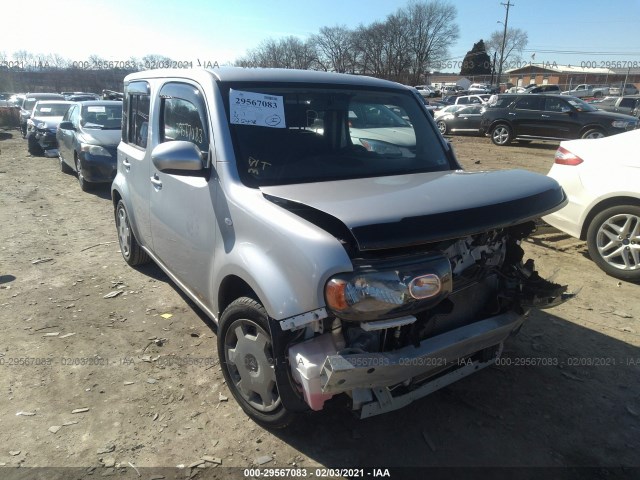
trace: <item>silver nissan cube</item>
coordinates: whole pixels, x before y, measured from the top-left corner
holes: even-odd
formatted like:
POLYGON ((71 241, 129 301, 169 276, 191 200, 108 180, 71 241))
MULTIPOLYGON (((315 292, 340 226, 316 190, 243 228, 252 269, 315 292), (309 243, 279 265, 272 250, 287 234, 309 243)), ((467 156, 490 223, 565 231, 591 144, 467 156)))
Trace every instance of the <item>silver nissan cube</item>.
POLYGON ((360 76, 297 70, 217 68, 194 70, 160 70, 135 73, 125 77, 122 133, 112 194, 118 237, 124 261, 133 266, 153 260, 217 325, 219 359, 227 384, 242 409, 257 422, 268 427, 285 427, 300 412, 319 410, 333 397, 347 395, 352 409, 362 418, 394 410, 497 361, 508 337, 519 330, 531 308, 549 308, 567 299, 566 287, 541 279, 519 245, 535 228, 535 219, 563 207, 566 194, 552 178, 525 171, 464 172, 416 92, 397 83, 360 76))

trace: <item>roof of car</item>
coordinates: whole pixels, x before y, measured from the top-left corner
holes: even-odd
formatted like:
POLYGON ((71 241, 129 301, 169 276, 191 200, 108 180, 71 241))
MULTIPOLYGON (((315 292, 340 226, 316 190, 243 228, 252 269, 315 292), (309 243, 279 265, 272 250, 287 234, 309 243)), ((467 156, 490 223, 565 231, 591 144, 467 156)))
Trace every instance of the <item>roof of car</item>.
POLYGON ((212 76, 216 81, 229 82, 311 83, 345 85, 355 85, 385 88, 405 89, 409 88, 398 83, 366 76, 308 70, 261 68, 221 67, 208 69, 163 69, 143 71, 127 75, 125 82, 150 78, 164 78, 169 77, 184 78, 201 77, 204 71, 212 76))
POLYGON ((74 102, 63 100, 49 100, 43 99, 45 100, 40 100, 36 103, 39 105, 64 104, 70 104, 74 103, 74 102))
POLYGON ((79 104, 83 106, 92 106, 96 105, 100 106, 101 105, 105 106, 110 105, 122 105, 122 101, 120 100, 85 100, 87 101, 83 101, 73 102, 79 104))

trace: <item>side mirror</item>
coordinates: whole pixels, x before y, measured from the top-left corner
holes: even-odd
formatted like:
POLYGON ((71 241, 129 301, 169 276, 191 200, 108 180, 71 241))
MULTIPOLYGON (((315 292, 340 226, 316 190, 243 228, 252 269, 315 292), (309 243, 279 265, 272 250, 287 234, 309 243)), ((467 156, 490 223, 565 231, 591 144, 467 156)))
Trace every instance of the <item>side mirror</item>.
POLYGON ((63 130, 71 130, 75 131, 76 129, 71 121, 64 121, 59 124, 59 128, 63 130))
POLYGON ((171 173, 181 173, 186 174, 200 172, 203 170, 203 157, 199 148, 191 142, 185 141, 172 141, 158 144, 151 153, 151 158, 154 165, 160 171, 171 173))
POLYGON ((454 118, 455 117, 459 117, 460 113, 457 111, 453 113, 454 118))

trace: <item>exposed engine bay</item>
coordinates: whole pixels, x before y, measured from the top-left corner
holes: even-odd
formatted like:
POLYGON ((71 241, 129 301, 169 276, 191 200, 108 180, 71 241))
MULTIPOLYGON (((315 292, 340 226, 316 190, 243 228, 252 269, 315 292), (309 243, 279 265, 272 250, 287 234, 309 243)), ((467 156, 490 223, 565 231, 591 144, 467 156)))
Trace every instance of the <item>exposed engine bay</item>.
POLYGON ((501 353, 505 339, 518 332, 530 307, 545 308, 554 306, 572 297, 566 293, 567 287, 544 280, 536 272, 533 260, 523 261, 524 253, 519 242, 535 230, 535 223, 531 221, 520 225, 429 245, 419 251, 394 251, 391 259, 380 260, 371 255, 353 260, 356 270, 339 297, 346 314, 337 313, 328 289, 328 316, 302 327, 297 341, 290 344, 288 352, 292 375, 306 402, 314 410, 321 409, 325 401, 339 392, 351 396, 353 409, 362 409, 361 416, 365 417, 393 410, 475 371, 494 363, 501 353), (428 257, 431 263, 425 266, 437 266, 437 281, 414 267, 396 267, 395 276, 384 269, 390 264, 407 265, 407 259, 428 257), (366 306, 354 312, 349 303, 366 306), (373 309, 380 309, 381 315, 368 317, 373 309), (417 295, 429 288, 433 289, 422 298, 417 295), (448 271, 444 272, 441 262, 446 259, 448 271), (419 287, 415 289, 416 279, 424 279, 419 287))

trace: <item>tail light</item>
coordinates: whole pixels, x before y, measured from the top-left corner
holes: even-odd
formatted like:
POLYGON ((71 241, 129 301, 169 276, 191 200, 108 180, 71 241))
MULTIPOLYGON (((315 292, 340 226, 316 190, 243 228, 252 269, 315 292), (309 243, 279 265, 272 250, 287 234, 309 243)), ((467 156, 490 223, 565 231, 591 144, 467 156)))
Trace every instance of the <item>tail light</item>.
POLYGON ((556 152, 554 160, 555 165, 556 164, 574 166, 576 166, 583 163, 583 159, 566 149, 562 147, 559 147, 556 152))

